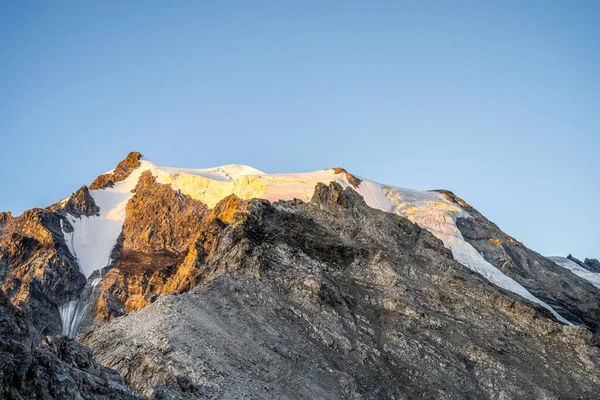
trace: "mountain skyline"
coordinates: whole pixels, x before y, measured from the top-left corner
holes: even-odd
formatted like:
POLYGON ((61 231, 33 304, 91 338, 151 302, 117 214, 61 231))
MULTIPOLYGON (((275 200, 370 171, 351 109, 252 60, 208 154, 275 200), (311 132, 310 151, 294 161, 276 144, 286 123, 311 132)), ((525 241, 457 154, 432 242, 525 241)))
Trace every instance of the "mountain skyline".
POLYGON ((0 397, 108 398, 190 399, 255 397, 271 398, 368 399, 382 397, 454 399, 466 398, 593 397, 597 394, 600 353, 596 340, 600 311, 600 260, 544 257, 504 231, 450 190, 423 191, 387 186, 336 167, 307 173, 269 174, 238 163, 204 170, 160 165, 133 151, 116 165, 66 198, 43 209, 31 209, 16 217, 0 212, 0 310, 3 317, 0 334, 13 339, 0 349, 1 370, 0 397))
MULTIPOLYGON (((541 251, 539 252, 547 256, 561 256, 565 257, 569 254, 573 254, 574 256, 582 259, 587 258, 596 258, 595 254, 580 254, 575 251, 567 250, 566 252, 560 253, 545 253, 541 251)), ((58 198, 45 200, 43 201, 48 201, 44 204, 40 204, 28 208, 41 207, 45 207, 57 202, 65 196, 58 198)), ((13 212, 10 210, 1 210, 12 212, 14 217, 20 215, 19 211, 13 212)), ((70 185, 77 188, 82 184, 80 183, 74 183, 70 185)), ((201 168, 214 169, 219 168, 219 166, 203 167, 201 168)), ((256 173, 267 174, 266 172, 262 171, 256 170, 256 173)), ((289 173, 296 173, 301 172, 299 171, 286 171, 289 173)), ((185 166, 193 169, 199 167, 195 166, 185 166)), ((313 171, 301 171, 302 173, 309 173, 313 171)), ((436 190, 433 188, 427 188, 423 190, 436 190)), ((499 222, 498 222, 502 228, 503 223, 499 222)), ((106 171, 111 167, 106 166, 106 171)), ((363 176, 359 174, 355 174, 355 175, 363 177, 363 176)), ((534 246, 528 246, 537 250, 534 246)), ((519 237, 518 233, 513 236, 519 237)), ((446 188, 437 188, 440 189, 446 190, 446 188)), ((391 185, 394 186, 403 187, 398 185, 391 185)), ((234 163, 227 165, 235 165, 234 163)), ((284 172, 278 172, 276 173, 286 173, 284 172)), ((162 163, 157 164, 162 166, 162 163)), ((456 194, 461 195, 460 192, 456 194)), ((253 169, 250 165, 250 169, 253 169)), ((319 170, 315 170, 316 173, 319 170)), ((91 178, 87 180, 89 182, 91 178)), ((413 187, 408 189, 414 189, 413 187)), ((0 200, 0 205, 2 203, 0 200)), ((483 208, 485 209, 485 205, 483 208)))
POLYGON ((0 51, 7 56, 0 65, 0 130, 2 137, 0 210, 15 212, 50 204, 117 163, 127 152, 137 150, 163 164, 202 168, 239 162, 270 173, 341 167, 376 181, 416 189, 448 189, 458 193, 513 235, 543 254, 598 258, 600 215, 595 206, 600 194, 597 160, 600 149, 600 78, 599 3, 592 1, 578 2, 577 8, 562 2, 463 2, 460 6, 441 2, 344 2, 289 4, 269 2, 227 4, 183 1, 167 6, 161 1, 87 4, 67 1, 55 4, 0 3, 0 51))

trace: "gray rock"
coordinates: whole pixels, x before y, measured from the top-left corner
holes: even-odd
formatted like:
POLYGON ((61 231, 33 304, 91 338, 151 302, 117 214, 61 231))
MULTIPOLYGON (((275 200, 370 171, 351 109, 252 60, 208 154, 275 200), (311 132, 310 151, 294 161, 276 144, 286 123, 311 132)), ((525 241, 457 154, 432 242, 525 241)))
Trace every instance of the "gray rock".
POLYGON ((114 371, 100 365, 93 359, 91 351, 83 345, 65 337, 47 337, 43 339, 41 346, 37 347, 30 341, 28 330, 32 328, 22 312, 11 305, 7 297, 0 291, 0 399, 54 399, 77 400, 85 399, 108 400, 130 400, 143 398, 134 394, 124 385, 121 377, 114 371))
POLYGON ((600 273, 600 261, 599 261, 596 259, 590 259, 586 258, 584 262, 585 268, 593 272, 600 273))

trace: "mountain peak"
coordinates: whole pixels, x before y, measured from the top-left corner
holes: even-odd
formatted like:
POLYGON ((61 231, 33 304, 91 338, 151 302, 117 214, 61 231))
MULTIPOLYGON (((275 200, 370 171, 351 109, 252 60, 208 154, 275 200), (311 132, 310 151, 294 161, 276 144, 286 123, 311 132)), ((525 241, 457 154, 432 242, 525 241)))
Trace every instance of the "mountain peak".
POLYGON ((102 189, 108 187, 113 187, 114 183, 119 182, 127 178, 133 170, 137 169, 141 164, 143 157, 141 153, 135 151, 128 153, 125 159, 120 162, 113 171, 99 176, 93 181, 89 188, 91 190, 102 189))

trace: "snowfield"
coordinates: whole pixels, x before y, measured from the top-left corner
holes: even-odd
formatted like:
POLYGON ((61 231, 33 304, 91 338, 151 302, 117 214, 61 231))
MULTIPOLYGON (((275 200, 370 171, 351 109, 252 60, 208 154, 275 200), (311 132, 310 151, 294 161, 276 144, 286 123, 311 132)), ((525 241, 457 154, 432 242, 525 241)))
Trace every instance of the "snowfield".
POLYGON ((113 188, 107 188, 99 190, 90 190, 90 193, 100 210, 99 216, 86 216, 76 217, 72 215, 67 216, 74 229, 72 233, 63 232, 68 247, 72 254, 78 261, 79 266, 83 274, 88 277, 96 270, 106 267, 110 262, 110 255, 121 232, 126 214, 126 204, 134 193, 130 192, 134 189, 143 170, 139 168, 123 181, 116 183, 113 188))
MULTIPOLYGON (((77 258, 82 272, 88 277, 94 271, 109 265, 111 252, 121 231, 126 212, 125 207, 142 172, 150 171, 159 183, 166 184, 179 191, 212 207, 228 195, 234 194, 243 199, 262 198, 270 201, 299 199, 309 201, 318 182, 327 184, 334 180, 344 187, 352 186, 344 173, 336 174, 333 169, 293 174, 267 174, 245 165, 230 165, 206 169, 187 169, 161 166, 147 160, 141 160, 141 166, 126 179, 110 188, 89 191, 100 210, 99 216, 77 218, 70 215, 69 220, 75 231, 71 233, 65 233, 65 239, 72 254, 77 258)), ((494 284, 519 295, 548 309, 563 323, 570 324, 548 305, 534 296, 521 285, 489 263, 463 238, 455 223, 457 218, 470 216, 461 207, 449 201, 441 194, 436 192, 420 191, 387 186, 363 178, 356 189, 370 207, 400 215, 426 229, 443 242, 457 261, 481 275, 494 284)), ((66 304, 65 317, 70 313, 66 304)))

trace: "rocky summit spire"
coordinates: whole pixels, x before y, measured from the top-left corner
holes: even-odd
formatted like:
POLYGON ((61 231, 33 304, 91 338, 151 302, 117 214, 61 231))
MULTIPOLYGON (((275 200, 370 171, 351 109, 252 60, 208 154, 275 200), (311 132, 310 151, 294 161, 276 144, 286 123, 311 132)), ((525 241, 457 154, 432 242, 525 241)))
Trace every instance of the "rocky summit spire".
POLYGON ((123 161, 122 160, 112 172, 100 175, 93 181, 89 188, 91 190, 102 189, 106 187, 112 187, 114 183, 119 182, 125 179, 136 169, 141 165, 140 161, 143 157, 141 153, 137 152, 130 152, 123 161))

